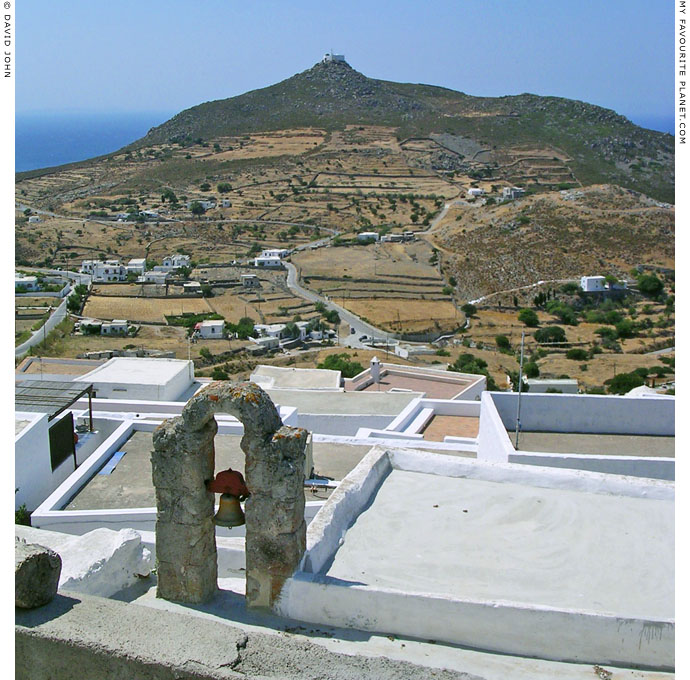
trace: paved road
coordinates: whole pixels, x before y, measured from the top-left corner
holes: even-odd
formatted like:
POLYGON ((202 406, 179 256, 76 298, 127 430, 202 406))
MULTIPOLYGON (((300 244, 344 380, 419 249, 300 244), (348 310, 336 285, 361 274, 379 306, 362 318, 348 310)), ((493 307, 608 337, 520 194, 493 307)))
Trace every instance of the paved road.
POLYGON ((662 349, 646 353, 648 355, 661 355, 665 354, 674 353, 675 351, 675 346, 671 347, 665 348, 662 349))
MULTIPOLYGON (((67 295, 41 328, 33 332, 32 336, 26 341, 15 348, 15 357, 19 358, 23 356, 28 352, 30 348, 42 342, 47 334, 56 327, 59 323, 63 321, 67 315, 67 295)), ((71 293, 73 288, 70 288, 70 295, 71 293)))
POLYGON ((333 309, 338 312, 342 321, 349 324, 351 328, 355 328, 355 332, 339 339, 341 345, 360 348, 368 348, 368 346, 359 341, 359 337, 365 335, 386 341, 387 333, 363 321, 360 318, 331 300, 301 286, 298 281, 297 269, 292 263, 284 262, 287 269, 287 286, 298 296, 313 302, 321 302, 329 309, 333 309))

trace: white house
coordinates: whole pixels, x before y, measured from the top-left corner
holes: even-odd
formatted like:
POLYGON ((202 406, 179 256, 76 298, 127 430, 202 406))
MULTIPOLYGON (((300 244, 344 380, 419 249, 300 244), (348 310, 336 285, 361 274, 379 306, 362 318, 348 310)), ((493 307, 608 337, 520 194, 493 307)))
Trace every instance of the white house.
POLYGON ((192 281, 183 283, 183 292, 186 294, 190 294, 201 295, 202 293, 201 283, 197 281, 192 281))
POLYGON ((143 274, 146 270, 146 258, 136 258, 134 259, 130 259, 126 266, 128 273, 130 272, 138 274, 143 274))
POLYGON ((28 276, 19 274, 15 272, 15 291, 22 286, 25 291, 34 291, 39 289, 38 280, 36 276, 28 276))
POLYGON ((525 189, 518 187, 503 187, 503 199, 515 199, 520 197, 525 194, 525 189))
POLYGON ((585 292, 597 292, 604 291, 607 289, 605 277, 603 276, 582 276, 580 282, 580 287, 585 292))
POLYGON ((146 218, 153 219, 157 219, 161 216, 157 212, 149 210, 144 210, 140 212, 140 215, 144 216, 146 218))
POLYGON ((138 399, 150 401, 174 401, 191 387, 194 379, 194 366, 192 361, 186 360, 155 358, 133 358, 120 357, 110 359, 104 364, 77 379, 78 382, 93 383, 96 397, 106 399, 138 399))
POLYGON ((290 251, 287 249, 266 249, 268 250, 263 250, 260 256, 262 258, 270 258, 274 257, 283 258, 289 255, 290 251))
POLYGON ((230 199, 222 199, 221 202, 221 207, 226 208, 233 206, 230 199))
POLYGON ((85 319, 80 320, 78 324, 79 326, 79 330, 83 333, 88 333, 91 329, 94 333, 96 332, 101 333, 101 329, 103 322, 99 320, 95 319, 85 319))
POLYGON ((467 195, 469 197, 476 197, 481 196, 485 194, 485 191, 482 189, 473 187, 468 190, 467 195))
POLYGON ((253 274, 243 274, 240 276, 243 287, 257 287, 260 285, 260 281, 257 275, 253 274))
POLYGON ((165 271, 157 271, 147 271, 141 276, 138 279, 139 282, 146 282, 155 283, 161 285, 165 284, 166 281, 169 276, 169 272, 165 271))
POLYGON ((286 324, 280 323, 274 324, 256 324, 254 328, 263 336, 273 337, 280 338, 283 331, 285 330, 286 324))
POLYGON ((322 59, 322 63, 336 62, 339 63, 346 63, 345 56, 341 54, 326 53, 322 59))
POLYGON ((28 218, 28 222, 31 223, 39 223, 42 221, 40 217, 36 216, 31 216, 28 218))
POLYGON ((191 259, 189 255, 185 255, 178 253, 165 257, 163 260, 162 266, 165 267, 177 268, 182 267, 189 267, 190 265, 191 259))
POLYGON ((217 202, 210 200, 198 200, 194 199, 196 200, 187 201, 186 206, 187 209, 190 210, 193 203, 199 203, 205 210, 209 210, 215 208, 217 202))
POLYGON ((104 261, 96 260, 86 260, 82 262, 80 273, 90 274, 94 282, 109 282, 126 281, 128 272, 127 266, 121 264, 119 260, 108 260, 104 261))
POLYGON ((101 335, 127 335, 128 329, 128 324, 126 320, 121 320, 113 319, 112 322, 106 322, 102 323, 100 333, 101 331, 101 335))
POLYGON ((372 240, 377 241, 379 240, 379 236, 377 232, 362 232, 357 235, 357 240, 361 242, 372 240))
POLYGON ((221 339, 224 337, 225 325, 225 320, 204 320, 196 325, 195 328, 201 338, 208 339, 221 339))
POLYGON ((282 262, 280 257, 274 256, 267 257, 259 256, 254 259, 254 267, 275 268, 279 268, 283 266, 282 262))
POLYGON ((278 337, 268 336, 263 337, 249 339, 259 346, 264 348, 268 350, 272 349, 276 349, 280 346, 280 341, 278 337))

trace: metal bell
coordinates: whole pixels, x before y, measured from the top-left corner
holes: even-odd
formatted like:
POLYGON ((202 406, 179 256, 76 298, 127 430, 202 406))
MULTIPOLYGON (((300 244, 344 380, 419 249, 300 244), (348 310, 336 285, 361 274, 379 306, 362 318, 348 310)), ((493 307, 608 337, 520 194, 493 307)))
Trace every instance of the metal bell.
POLYGON ((214 521, 217 526, 230 527, 245 525, 245 517, 239 501, 238 497, 228 493, 221 493, 219 504, 219 509, 214 517, 214 521))

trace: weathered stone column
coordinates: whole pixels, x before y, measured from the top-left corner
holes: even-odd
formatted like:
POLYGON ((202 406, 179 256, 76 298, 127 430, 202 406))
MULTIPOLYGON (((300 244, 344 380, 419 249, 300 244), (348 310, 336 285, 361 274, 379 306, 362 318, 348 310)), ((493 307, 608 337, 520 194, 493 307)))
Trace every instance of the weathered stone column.
POLYGON ((211 597, 216 587, 215 529, 212 522, 213 495, 206 491, 205 483, 214 477, 214 457, 213 438, 217 430, 214 414, 220 412, 232 414, 244 424, 241 446, 246 455, 245 480, 251 495, 245 505, 246 532, 247 605, 251 607, 269 607, 278 595, 284 582, 296 569, 305 549, 306 527, 304 520, 304 462, 307 430, 282 425, 279 414, 269 396, 255 384, 218 382, 212 384, 190 400, 179 417, 165 422, 154 433, 154 452, 152 458, 158 507, 156 530, 158 570, 158 595, 167 599, 197 603, 211 597), (181 478, 186 479, 183 484, 173 484, 181 478))
POLYGON ((205 482, 213 478, 215 461, 214 438, 217 431, 217 424, 212 415, 195 429, 189 428, 181 417, 166 421, 155 430, 153 436, 154 450, 151 457, 153 482, 155 488, 157 505, 156 537, 157 595, 166 599, 190 603, 205 602, 213 596, 217 588, 217 562, 215 538, 215 526, 213 522, 214 494, 206 490, 205 482))

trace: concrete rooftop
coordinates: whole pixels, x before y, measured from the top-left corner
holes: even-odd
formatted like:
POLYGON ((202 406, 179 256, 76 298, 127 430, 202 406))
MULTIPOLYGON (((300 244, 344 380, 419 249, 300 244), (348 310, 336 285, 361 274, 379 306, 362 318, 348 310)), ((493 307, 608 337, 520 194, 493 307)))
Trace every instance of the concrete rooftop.
MULTIPOLYGON (((675 437, 666 436, 560 433, 546 432, 520 432, 519 441, 519 451, 626 456, 675 457, 675 437)), ((515 445, 515 432, 513 431, 508 434, 513 445, 515 445)))
POLYGON ((340 372, 334 370, 281 367, 266 365, 258 365, 251 376, 251 380, 263 388, 294 389, 335 390, 340 389, 340 372))
POLYGON ((83 382, 113 383, 130 382, 135 382, 139 384, 158 385, 165 385, 181 372, 188 372, 190 362, 186 360, 155 358, 143 358, 117 357, 110 360, 101 366, 82 376, 78 379, 83 382))
POLYGON ((378 385, 373 383, 364 388, 361 392, 374 392, 379 391, 384 392, 393 389, 403 389, 425 393, 428 398, 435 399, 451 399, 467 387, 471 383, 467 382, 461 382, 451 383, 394 374, 385 374, 381 379, 378 385))
MULTIPOLYGON (((151 432, 137 431, 118 449, 127 452, 109 475, 96 474, 69 503, 64 510, 84 510, 150 507, 156 507, 155 492, 152 482, 150 456, 153 448, 151 432)), ((316 474, 339 480, 357 465, 371 447, 331 443, 313 443, 314 468, 316 474)), ((217 435, 215 439, 216 471, 232 468, 244 473, 245 456, 240 447, 241 435, 217 435)), ((328 497, 329 489, 320 489, 315 493, 306 488, 305 494, 306 500, 322 500, 328 497)))
POLYGON ((383 482, 372 502, 349 529, 327 572, 328 576, 355 583, 476 600, 505 601, 561 608, 572 608, 629 617, 674 617, 674 502, 543 488, 394 470, 383 482))
POLYGON ((267 392, 275 404, 297 407, 301 414, 366 414, 396 416, 414 399, 422 395, 418 392, 405 393, 331 392, 297 390, 268 389, 267 392))

